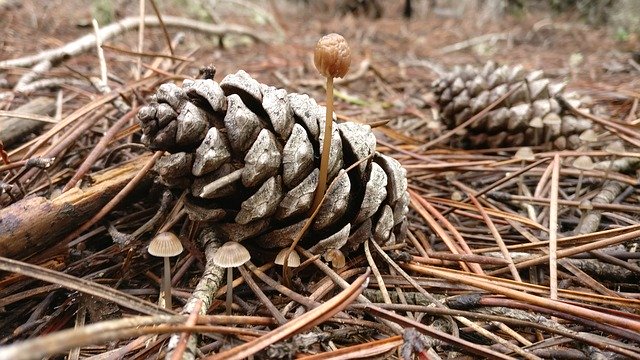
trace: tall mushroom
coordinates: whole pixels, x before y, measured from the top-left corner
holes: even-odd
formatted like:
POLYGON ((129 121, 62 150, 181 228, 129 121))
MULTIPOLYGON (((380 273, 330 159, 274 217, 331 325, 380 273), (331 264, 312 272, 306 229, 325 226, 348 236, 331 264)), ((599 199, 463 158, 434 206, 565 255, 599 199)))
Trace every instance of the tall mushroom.
POLYGON ((579 204, 578 208, 579 208, 581 215, 580 213, 580 218, 576 227, 574 231, 576 235, 577 234, 580 234, 582 230, 582 227, 588 211, 592 210, 593 209, 593 205, 591 201, 587 199, 583 199, 579 204))
MULTIPOLYGON (((535 155, 530 147, 520 147, 514 155, 514 158, 521 161, 521 167, 524 167, 526 161, 531 161, 535 160, 535 155)), ((521 194, 523 190, 524 184, 524 174, 520 174, 518 182, 518 193, 521 194)))
POLYGON ((226 314, 230 316, 231 312, 233 290, 233 268, 238 267, 250 260, 251 256, 247 249, 240 243, 233 241, 228 241, 217 250, 213 257, 214 264, 222 268, 227 268, 227 283, 226 306, 226 314))
POLYGON ((541 117, 534 117, 529 123, 529 127, 533 128, 534 130, 534 138, 533 143, 535 146, 539 145, 541 139, 540 138, 541 136, 540 132, 544 125, 541 117))
POLYGON ((583 143, 585 144, 587 152, 589 149, 590 151, 590 146, 595 142, 597 141, 597 135, 594 130, 590 129, 587 129, 579 135, 579 140, 583 143))
POLYGON ((579 175, 578 181, 574 195, 573 199, 575 200, 578 199, 583 179, 583 175, 584 171, 588 171, 593 170, 594 166, 592 159, 589 156, 583 155, 577 158, 573 161, 572 166, 577 169, 580 170, 579 175))
POLYGON ((551 134, 560 134, 562 121, 561 117, 555 113, 549 113, 542 119, 542 123, 546 126, 545 141, 545 146, 550 150, 553 146, 551 142, 551 134))
POLYGON ((164 258, 164 266, 161 286, 164 297, 165 308, 172 309, 171 284, 170 263, 168 258, 179 255, 183 251, 183 247, 180 241, 176 235, 170 232, 163 232, 156 235, 151 241, 148 247, 148 253, 154 256, 164 258))
POLYGON ((327 184, 328 170, 332 132, 333 106, 333 77, 341 78, 345 76, 348 71, 351 61, 351 51, 344 37, 336 33, 332 33, 322 37, 316 45, 314 55, 314 63, 316 68, 322 76, 326 77, 326 114, 320 167, 318 183, 311 209, 311 213, 317 208, 324 194, 327 184))
POLYGON ((626 150, 622 141, 617 140, 610 143, 603 150, 611 155, 607 169, 605 172, 605 180, 607 180, 611 171, 612 171, 615 160, 618 155, 623 155, 626 150))

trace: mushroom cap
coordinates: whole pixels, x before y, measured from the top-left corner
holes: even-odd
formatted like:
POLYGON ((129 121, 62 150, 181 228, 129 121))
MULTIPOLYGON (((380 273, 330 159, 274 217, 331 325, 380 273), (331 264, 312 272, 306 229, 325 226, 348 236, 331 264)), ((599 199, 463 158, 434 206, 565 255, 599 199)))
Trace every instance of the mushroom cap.
POLYGON ((335 249, 330 249, 324 253, 324 256, 325 260, 331 262, 333 268, 338 269, 344 267, 346 263, 346 260, 344 255, 341 250, 335 249))
POLYGON ((592 160, 589 156, 583 155, 577 158, 573 161, 572 166, 580 170, 593 170, 595 166, 592 160))
POLYGON ((183 251, 183 247, 180 241, 176 235, 170 232, 163 232, 158 234, 153 238, 149 244, 148 249, 149 254, 153 256, 160 257, 171 257, 179 255, 183 251))
POLYGON ((606 152, 615 155, 619 155, 625 152, 626 150, 622 141, 614 141, 610 143, 604 148, 605 153, 606 152))
POLYGON ((544 118, 542 120, 543 124, 550 125, 560 125, 562 120, 558 114, 552 112, 544 116, 544 118))
POLYGON ((544 124, 543 123, 542 118, 538 117, 534 117, 529 123, 529 125, 530 127, 538 129, 543 127, 544 124))
MULTIPOLYGON (((287 265, 290 267, 296 267, 300 266, 300 257, 298 253, 294 250, 293 250, 289 253, 287 265)), ((274 261, 275 264, 280 265, 284 265, 285 255, 289 248, 283 248, 277 255, 274 261)))
POLYGON ((336 77, 340 78, 344 77, 348 71, 351 61, 351 51, 344 37, 336 33, 332 33, 322 37, 316 45, 314 55, 314 61, 316 68, 322 76, 334 78, 336 77))
POLYGON ((590 129, 588 129, 586 130, 580 134, 579 139, 584 142, 593 142, 597 141, 597 135, 594 130, 590 129))
POLYGON ((520 147, 516 152, 514 156, 515 159, 529 161, 535 160, 535 157, 533 152, 531 148, 529 147, 520 147))
POLYGON ((592 210, 593 208, 592 202, 591 201, 587 199, 583 199, 579 204, 579 209, 584 210, 592 210))
POLYGON ((232 241, 228 241, 219 248, 214 254, 212 259, 215 265, 224 268, 228 268, 237 267, 249 261, 251 257, 249 252, 243 245, 238 242, 232 241))

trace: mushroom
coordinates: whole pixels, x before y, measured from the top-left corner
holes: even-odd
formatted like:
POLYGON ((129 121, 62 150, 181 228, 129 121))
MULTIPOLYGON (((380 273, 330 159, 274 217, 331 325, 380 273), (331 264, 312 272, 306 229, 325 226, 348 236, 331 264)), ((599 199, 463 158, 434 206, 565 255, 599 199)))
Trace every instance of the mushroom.
MULTIPOLYGON (((298 253, 294 250, 292 250, 289 254, 287 263, 288 267, 296 267, 300 266, 300 257, 298 253)), ((285 255, 289 252, 289 248, 287 247, 288 248, 283 248, 277 255, 274 261, 275 265, 284 265, 285 255)))
POLYGON ((605 172, 605 180, 607 180, 612 169, 617 156, 624 154, 626 150, 622 141, 617 140, 608 144, 603 150, 611 155, 607 169, 605 172))
POLYGON ((316 45, 314 53, 314 63, 316 68, 322 76, 326 77, 326 116, 324 134, 318 183, 312 206, 310 212, 315 211, 324 195, 327 184, 328 170, 332 132, 333 106, 333 77, 341 78, 345 76, 349 69, 351 61, 351 51, 344 37, 336 33, 332 33, 322 37, 316 45))
POLYGON ((591 201, 587 199, 583 199, 579 204, 578 208, 579 208, 581 212, 581 216, 579 221, 575 229, 575 233, 579 233, 583 223, 586 216, 586 212, 592 210, 593 206, 591 201))
POLYGON ((540 141, 540 129, 542 129, 544 125, 542 121, 542 118, 538 117, 534 117, 529 123, 529 126, 534 129, 534 138, 533 142, 535 146, 539 145, 540 141))
POLYGON ((333 268, 335 269, 339 269, 345 266, 346 262, 346 260, 344 255, 341 250, 335 249, 330 249, 325 252, 323 256, 326 261, 331 262, 333 268))
POLYGON ((590 129, 586 130, 580 134, 579 139, 581 142, 585 143, 587 150, 589 150, 590 145, 595 142, 597 141, 597 136, 594 130, 590 129))
MULTIPOLYGON (((535 155, 530 147, 520 147, 514 155, 514 158, 521 161, 521 167, 524 167, 526 161, 531 161, 535 160, 535 155)), ((521 193, 524 186, 524 173, 519 176, 518 192, 521 193)))
POLYGON ((559 130, 556 132, 560 133, 560 128, 562 120, 558 114, 554 113, 549 113, 542 119, 542 123, 547 126, 545 138, 545 145, 550 148, 552 145, 550 141, 552 132, 557 128, 559 130))
POLYGON ((583 155, 575 159, 572 164, 573 167, 580 170, 578 181, 574 195, 574 200, 578 198, 581 188, 583 177, 584 170, 585 171, 593 170, 594 164, 592 160, 589 156, 583 155))
POLYGON ((183 247, 180 241, 176 235, 170 232, 161 232, 152 239, 148 247, 148 253, 157 257, 163 257, 164 263, 164 267, 161 286, 164 297, 165 308, 172 309, 171 284, 170 263, 168 258, 179 255, 183 251, 183 247))
POLYGON ((219 267, 227 269, 227 283, 226 306, 226 314, 230 316, 231 312, 233 290, 233 268, 238 267, 249 261, 251 257, 249 252, 243 245, 238 242, 232 241, 228 241, 217 250, 213 256, 213 263, 219 267))

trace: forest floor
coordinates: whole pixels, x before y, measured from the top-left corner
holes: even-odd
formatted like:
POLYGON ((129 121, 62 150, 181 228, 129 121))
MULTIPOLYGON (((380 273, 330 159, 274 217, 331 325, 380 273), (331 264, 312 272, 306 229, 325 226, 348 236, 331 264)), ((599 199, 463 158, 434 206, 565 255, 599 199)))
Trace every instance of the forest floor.
MULTIPOLYGON (((186 331, 209 334, 186 348, 201 357, 222 352, 221 359, 233 356, 340 358, 344 352, 363 357, 436 359, 447 358, 640 358, 640 269, 637 173, 639 152, 640 38, 635 34, 621 34, 610 27, 588 25, 574 13, 556 14, 541 8, 515 14, 498 14, 470 5, 431 6, 418 1, 411 19, 402 18, 402 5, 386 3, 381 19, 343 14, 318 2, 270 1, 219 1, 214 10, 186 1, 163 2, 158 11, 167 20, 166 35, 161 26, 147 25, 140 40, 137 20, 104 41, 102 60, 91 40, 84 49, 48 61, 16 61, 62 47, 94 32, 91 15, 101 14, 100 28, 140 13, 136 2, 93 2, 93 14, 86 1, 0 1, 0 138, 8 155, 2 165, 0 202, 0 340, 0 359, 53 357, 82 358, 153 358, 164 356, 171 333, 186 331), (195 239, 197 226, 171 212, 175 200, 159 200, 161 193, 136 176, 152 159, 139 143, 139 128, 114 99, 125 99, 124 109, 145 103, 160 83, 197 77, 202 66, 215 65, 215 81, 243 69, 259 82, 309 96, 324 105, 324 82, 313 65, 313 49, 320 36, 333 31, 345 36, 352 50, 351 70, 344 80, 336 82, 335 111, 339 120, 373 125, 380 151, 397 159, 406 167, 411 199, 406 244, 383 248, 392 257, 368 248, 347 255, 347 265, 335 272, 316 263, 293 276, 293 295, 281 286, 281 271, 270 267, 271 258, 252 260, 265 271, 267 281, 251 270, 272 303, 267 306, 241 281, 247 273, 236 273, 236 316, 202 318, 199 329, 175 313, 197 312, 183 309, 207 266, 208 251, 194 246, 174 264, 174 308, 169 312, 157 306, 163 262, 145 254, 146 243, 162 224, 195 239), (526 172, 529 195, 520 197, 514 146, 481 150, 460 148, 461 141, 441 121, 433 82, 458 65, 482 67, 487 61, 541 71, 553 82, 566 82, 566 92, 577 92, 598 119, 592 121, 600 140, 590 148, 550 150, 545 144, 535 147, 537 165, 526 172), (586 172, 582 198, 596 205, 589 210, 574 194, 583 175, 569 165, 576 156, 585 154, 600 162, 612 159, 605 146, 622 139, 627 149, 610 176, 606 164, 586 172), (339 287, 324 284, 337 275, 354 284, 370 263, 378 264, 364 293, 374 305, 360 304, 339 287), (290 321, 278 328, 273 308, 292 319, 305 311, 313 330, 290 321), (101 75, 101 64, 107 67, 110 90, 100 93, 88 79, 101 75), (132 244, 125 240, 158 212, 166 222, 153 224, 132 244), (18 135, 5 124, 12 117, 30 121, 18 135), (76 173, 85 192, 63 189, 76 173), (326 304, 327 319, 306 310, 326 304), (193 28, 214 18, 215 29, 193 28), (587 232, 578 232, 586 218, 593 219, 587 232), (127 182, 137 187, 119 198, 127 182), (82 334, 81 325, 93 323, 98 326, 82 334), (135 319, 128 323, 106 323, 121 318, 135 319), (292 331, 279 339, 276 329, 292 331), (43 98, 44 105, 34 107, 33 100, 43 98), (304 306, 287 305, 291 298, 304 306), (176 27, 179 18, 192 19, 176 27), (144 56, 137 56, 141 39, 144 56), (241 354, 240 344, 252 345, 241 354), (169 56, 168 39, 174 42, 169 56)), ((209 314, 224 314, 224 287, 216 288, 209 314)), ((149 2, 145 14, 156 19, 149 2)))

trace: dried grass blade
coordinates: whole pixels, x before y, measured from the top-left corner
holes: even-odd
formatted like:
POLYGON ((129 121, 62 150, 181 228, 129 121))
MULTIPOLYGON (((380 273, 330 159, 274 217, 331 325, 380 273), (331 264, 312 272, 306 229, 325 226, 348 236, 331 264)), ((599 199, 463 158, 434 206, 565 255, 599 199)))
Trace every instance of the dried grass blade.
MULTIPOLYGON (((540 224, 520 215, 512 214, 503 211, 492 209, 485 209, 486 213, 490 215, 497 218, 516 221, 529 226, 546 232, 548 230, 540 224)), ((433 197, 425 197, 425 200, 449 206, 455 208, 466 210, 474 211, 478 210, 474 206, 461 202, 448 199, 433 197)))
POLYGON ((105 299, 127 308, 146 314, 152 315, 159 314, 170 314, 174 313, 170 311, 131 295, 119 291, 110 287, 79 278, 63 273, 58 272, 16 260, 0 257, 0 270, 11 272, 34 278, 51 283, 60 285, 67 288, 85 293, 105 299))
POLYGON ((299 360, 342 360, 362 358, 367 358, 382 354, 403 344, 403 340, 401 336, 397 335, 384 339, 369 342, 352 346, 345 347, 337 350, 299 358, 299 360))
MULTIPOLYGON (((443 241, 451 252, 455 254, 460 254, 463 252, 431 215, 423 205, 420 195, 410 190, 409 191, 411 200, 411 204, 416 211, 424 218, 427 223, 431 228, 443 241)), ((464 269, 468 271, 470 270, 466 263, 460 262, 460 266, 464 269)))
MULTIPOLYGON (((599 294, 582 292, 572 290, 558 289, 563 299, 577 300, 596 304, 627 307, 635 309, 640 309, 640 300, 608 296, 599 294)), ((456 274, 465 275, 471 278, 475 278, 500 285, 501 286, 518 291, 525 291, 534 294, 539 294, 543 296, 548 296, 548 288, 541 285, 530 284, 525 282, 520 283, 512 280, 489 276, 486 276, 463 272, 458 270, 446 269, 447 272, 456 274)), ((418 272, 422 272, 420 265, 412 263, 404 263, 402 267, 418 272)))
POLYGON ((506 359, 513 360, 514 358, 494 351, 483 346, 475 344, 428 326, 423 324, 401 316, 392 312, 367 303, 364 307, 375 315, 396 323, 404 327, 412 327, 422 333, 442 341, 459 347, 465 351, 477 355, 490 359, 506 359))
MULTIPOLYGON (((187 342, 190 335, 191 334, 187 332, 181 333, 179 341, 171 357, 171 360, 177 360, 181 359, 187 346, 187 342)), ((186 326, 193 326, 196 324, 197 320, 202 304, 202 300, 197 300, 197 301, 186 322, 185 323, 186 326)))
POLYGON ((550 293, 550 299, 554 300, 558 300, 557 273, 557 238, 558 216, 558 202, 559 183, 560 161, 558 154, 556 154, 553 159, 552 166, 552 174, 550 194, 549 225, 549 271, 550 293))
POLYGON ((483 207, 477 199, 470 192, 467 195, 480 214, 483 218, 487 226, 497 243, 504 258, 508 263, 508 267, 512 275, 515 280, 520 282, 522 281, 517 269, 503 240, 501 235, 483 207))
POLYGON ((461 283, 506 296, 510 298, 522 301, 550 309, 564 312, 576 316, 616 326, 633 331, 640 331, 640 321, 633 320, 592 310, 582 307, 530 294, 502 286, 492 281, 484 280, 476 276, 472 277, 467 274, 449 271, 428 266, 412 266, 412 269, 428 275, 446 279, 450 281, 461 283))
POLYGON ((350 286, 328 301, 320 306, 254 340, 221 353, 205 358, 209 360, 240 360, 252 355, 270 345, 285 338, 308 329, 319 324, 345 308, 358 297, 367 286, 370 270, 368 269, 365 273, 356 279, 350 286))

